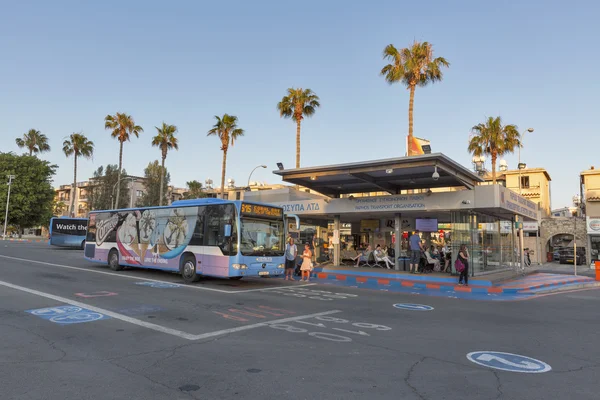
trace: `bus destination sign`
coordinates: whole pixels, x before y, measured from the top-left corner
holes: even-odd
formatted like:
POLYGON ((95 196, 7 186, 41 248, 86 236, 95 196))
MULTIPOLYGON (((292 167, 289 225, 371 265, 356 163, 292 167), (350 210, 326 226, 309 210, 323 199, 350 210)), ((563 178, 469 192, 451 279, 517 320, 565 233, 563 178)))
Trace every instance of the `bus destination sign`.
POLYGON ((264 217, 271 218, 282 218, 283 214, 282 208, 254 204, 242 203, 241 206, 241 215, 244 216, 264 217))

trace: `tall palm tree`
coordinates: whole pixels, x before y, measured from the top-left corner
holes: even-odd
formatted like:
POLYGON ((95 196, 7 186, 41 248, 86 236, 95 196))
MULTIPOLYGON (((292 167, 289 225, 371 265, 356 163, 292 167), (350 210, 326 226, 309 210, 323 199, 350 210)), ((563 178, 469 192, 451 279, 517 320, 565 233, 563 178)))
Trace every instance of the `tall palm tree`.
POLYGON ((217 136, 221 142, 221 149, 223 152, 221 181, 221 198, 224 199, 224 191, 226 171, 226 166, 227 152, 230 146, 234 145, 235 140, 244 135, 244 130, 237 126, 238 118, 232 115, 224 114, 223 117, 215 116, 216 122, 212 129, 209 130, 207 136, 217 136))
MULTIPOLYGON (((409 131, 408 144, 412 143, 413 139, 413 122, 414 94, 417 86, 423 87, 430 83, 443 80, 442 67, 449 67, 449 62, 445 59, 441 57, 434 58, 433 53, 433 45, 427 42, 421 42, 415 41, 411 47, 403 48, 399 50, 391 44, 385 47, 383 54, 383 58, 390 61, 390 64, 385 65, 382 69, 380 73, 390 85, 401 81, 410 90, 409 111, 409 131)), ((409 145, 407 155, 412 155, 411 146, 409 145)))
POLYGON ((287 95, 283 97, 281 101, 277 104, 277 108, 280 113, 280 117, 290 118, 297 124, 296 135, 296 168, 300 168, 300 142, 301 122, 306 117, 311 117, 315 113, 317 108, 320 107, 319 97, 310 89, 294 88, 289 88, 287 91, 287 95))
POLYGON ((178 139, 174 136, 177 132, 177 127, 173 125, 168 125, 163 122, 161 127, 155 127, 157 131, 157 135, 152 139, 152 145, 160 148, 162 156, 162 170, 160 182, 160 193, 159 206, 163 205, 164 194, 163 193, 165 169, 165 162, 168 151, 173 149, 178 150, 178 139))
POLYGON ((17 138, 15 141, 19 148, 27 148, 29 151, 29 155, 31 156, 35 153, 41 153, 45 152, 50 151, 50 147, 48 144, 48 140, 47 136, 43 134, 38 130, 32 129, 25 133, 22 138, 17 138))
MULTIPOLYGON (((129 141, 131 136, 139 137, 139 133, 143 132, 143 128, 135 124, 134 119, 129 114, 117 112, 115 115, 107 115, 105 118, 105 129, 112 129, 111 136, 117 139, 120 143, 119 161, 118 170, 118 183, 121 179, 122 166, 123 146, 125 141, 129 141)), ((116 199, 115 204, 119 205, 120 189, 120 185, 117 185, 116 199)))
POLYGON ((496 166, 497 158, 514 151, 514 149, 520 145, 520 134, 516 125, 502 125, 501 117, 489 117, 485 122, 477 125, 472 128, 473 133, 469 141, 468 150, 475 156, 489 155, 491 157, 492 169, 492 179, 494 185, 496 182, 496 166))
POLYGON ((69 139, 63 142, 63 152, 67 157, 74 156, 74 179, 71 191, 71 202, 70 213, 73 218, 75 215, 75 202, 77 178, 77 161, 78 157, 90 158, 93 156, 94 146, 93 142, 87 139, 87 137, 82 133, 74 133, 70 135, 69 139))

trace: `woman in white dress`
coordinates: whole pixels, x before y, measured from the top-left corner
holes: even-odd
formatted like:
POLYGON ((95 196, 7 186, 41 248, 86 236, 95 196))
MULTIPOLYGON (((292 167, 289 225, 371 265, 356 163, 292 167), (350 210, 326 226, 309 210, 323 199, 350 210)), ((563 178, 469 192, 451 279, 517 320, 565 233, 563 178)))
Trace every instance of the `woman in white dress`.
POLYGON ((312 269, 312 253, 310 249, 310 245, 306 242, 304 250, 302 254, 302 259, 303 259, 300 270, 301 270, 301 280, 299 281, 304 281, 308 282, 310 279, 310 273, 312 269), (305 278, 306 275, 306 280, 305 278))

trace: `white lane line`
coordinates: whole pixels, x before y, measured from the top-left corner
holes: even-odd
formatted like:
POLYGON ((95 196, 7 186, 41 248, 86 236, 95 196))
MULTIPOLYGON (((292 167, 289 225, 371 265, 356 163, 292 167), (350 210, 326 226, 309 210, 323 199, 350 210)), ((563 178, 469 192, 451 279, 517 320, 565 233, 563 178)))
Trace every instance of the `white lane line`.
MULTIPOLYGON (((40 261, 20 258, 2 255, 0 255, 1 258, 4 258, 19 261, 39 264, 62 268, 77 270, 94 273, 108 275, 123 278, 147 281, 160 283, 173 284, 173 282, 164 281, 136 276, 120 274, 111 272, 101 271, 86 268, 76 267, 40 261)), ((179 286, 195 289, 230 294, 244 293, 258 291, 282 289, 283 288, 291 288, 288 286, 282 286, 259 289, 235 290, 234 291, 228 290, 218 289, 192 285, 177 283, 179 286)), ((299 287, 315 285, 317 284, 304 284, 299 287)))
POLYGON ((190 334, 185 332, 165 327, 130 317, 108 310, 92 306, 88 304, 43 292, 2 281, 0 281, 0 285, 17 290, 39 296, 54 300, 58 302, 68 304, 87 309, 136 325, 189 340, 195 340, 197 335, 190 334))
POLYGON ((227 293, 242 293, 258 291, 278 290, 279 289, 296 289, 301 287, 310 286, 316 285, 316 283, 310 283, 308 284, 303 284, 296 286, 281 286, 265 288, 253 289, 249 289, 241 291, 229 292, 227 293))
POLYGON ((278 324, 282 323, 298 321, 311 318, 339 313, 343 311, 339 310, 332 310, 330 311, 322 312, 318 313, 299 316, 275 320, 267 321, 260 323, 242 326, 234 328, 217 331, 198 335, 195 338, 195 340, 205 339, 211 337, 253 329, 266 326, 273 324, 278 324))
POLYGON ((341 310, 333 310, 317 313, 286 318, 248 325, 206 333, 196 335, 155 324, 144 321, 84 303, 17 285, 2 281, 0 281, 0 285, 24 292, 78 307, 84 308, 120 320, 136 325, 153 330, 186 339, 194 341, 252 329, 267 326, 271 324, 277 324, 296 321, 334 314, 342 312, 341 310))

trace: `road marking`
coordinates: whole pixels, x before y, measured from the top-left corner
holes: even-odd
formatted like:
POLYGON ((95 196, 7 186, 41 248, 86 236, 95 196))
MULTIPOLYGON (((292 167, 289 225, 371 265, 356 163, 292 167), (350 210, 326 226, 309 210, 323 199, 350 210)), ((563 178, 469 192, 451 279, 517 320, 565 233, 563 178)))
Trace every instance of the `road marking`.
POLYGON ((194 340, 197 335, 193 335, 188 333, 158 325, 126 316, 112 311, 96 307, 66 298, 16 285, 6 282, 0 280, 0 285, 24 292, 43 297, 63 303, 93 311, 117 319, 153 330, 190 340, 194 340))
POLYGON ((110 317, 153 330, 193 341, 257 328, 270 325, 296 321, 334 314, 342 312, 341 310, 334 310, 299 316, 286 318, 232 328, 196 335, 140 320, 111 311, 62 297, 43 292, 2 281, 0 281, 0 285, 42 297, 54 300, 58 302, 63 303, 93 311, 110 317))
MULTIPOLYGON (((51 266, 82 271, 113 276, 123 278, 132 279, 165 284, 175 285, 171 282, 135 276, 126 275, 104 271, 99 271, 87 268, 76 267, 40 261, 20 258, 2 255, 0 255, 3 258, 26 262, 34 263, 51 266)), ((238 290, 232 291, 185 284, 175 284, 183 287, 201 290, 211 291, 228 294, 244 293, 257 291, 274 290, 278 289, 289 288, 289 286, 282 286, 267 288, 256 289, 238 290)), ((310 283, 308 284, 303 284, 302 287, 316 285, 316 283, 310 283)))
POLYGON ((250 325, 248 325, 207 333, 196 336, 196 340, 204 339, 231 333, 262 327, 268 326, 272 324, 278 324, 303 320, 317 317, 322 316, 334 314, 342 312, 341 310, 332 310, 330 311, 293 317, 286 318, 277 320, 267 321, 250 325))
POLYGON ((430 311, 434 309, 434 307, 428 305, 416 304, 402 303, 398 303, 393 305, 393 307, 400 309, 406 310, 417 311, 430 311))
POLYGON ((485 367, 502 370, 504 371, 526 373, 543 373, 552 370, 551 366, 539 360, 525 356, 511 353, 491 351, 478 351, 467 354, 467 358, 472 362, 485 367))
POLYGON ((102 291, 97 291, 99 292, 87 293, 75 293, 75 297, 76 296, 84 298, 89 298, 102 297, 113 296, 118 295, 118 294, 114 292, 102 291))

